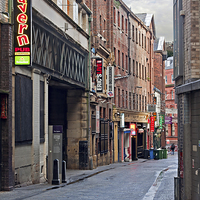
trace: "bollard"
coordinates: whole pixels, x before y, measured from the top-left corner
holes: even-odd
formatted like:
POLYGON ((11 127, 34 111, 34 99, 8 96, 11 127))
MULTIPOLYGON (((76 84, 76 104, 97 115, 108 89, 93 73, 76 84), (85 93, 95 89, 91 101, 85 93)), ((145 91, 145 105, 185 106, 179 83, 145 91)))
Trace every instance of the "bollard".
POLYGON ((62 183, 67 183, 66 174, 66 161, 63 160, 62 163, 62 183))
POLYGON ((57 159, 55 159, 53 163, 53 176, 52 185, 59 185, 60 184, 59 173, 59 160, 57 159))

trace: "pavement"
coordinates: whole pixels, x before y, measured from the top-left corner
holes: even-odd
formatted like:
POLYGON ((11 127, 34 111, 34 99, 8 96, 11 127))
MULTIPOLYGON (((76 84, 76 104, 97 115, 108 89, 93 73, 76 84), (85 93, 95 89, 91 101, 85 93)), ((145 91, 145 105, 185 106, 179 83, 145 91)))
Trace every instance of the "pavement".
MULTIPOLYGON (((128 162, 113 163, 111 164, 97 167, 96 169, 90 170, 73 170, 67 169, 66 172, 67 179, 67 183, 62 183, 59 185, 52 185, 47 182, 43 183, 30 185, 26 186, 16 186, 13 190, 8 192, 6 191, 0 191, 0 198, 1 200, 6 199, 13 200, 11 199, 19 200, 26 199, 33 196, 43 193, 46 191, 55 189, 67 186, 67 185, 72 184, 90 177, 103 172, 106 171, 120 167, 121 167, 135 163, 140 163, 148 161, 148 159, 137 159, 139 160, 128 162)), ((171 156, 173 155, 168 155, 171 156)))

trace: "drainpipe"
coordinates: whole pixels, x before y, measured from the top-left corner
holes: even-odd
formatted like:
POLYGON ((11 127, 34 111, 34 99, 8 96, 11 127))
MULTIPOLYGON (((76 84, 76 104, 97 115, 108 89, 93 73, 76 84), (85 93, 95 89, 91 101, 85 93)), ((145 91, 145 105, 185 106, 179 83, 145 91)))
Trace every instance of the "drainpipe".
POLYGON ((130 35, 130 12, 127 13, 128 21, 128 75, 130 75, 130 38, 131 40, 130 35))

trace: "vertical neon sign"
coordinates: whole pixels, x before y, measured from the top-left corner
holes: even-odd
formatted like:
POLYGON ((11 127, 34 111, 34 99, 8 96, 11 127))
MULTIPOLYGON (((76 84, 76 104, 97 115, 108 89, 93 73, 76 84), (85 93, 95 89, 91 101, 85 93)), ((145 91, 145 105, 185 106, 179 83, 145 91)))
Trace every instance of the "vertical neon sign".
POLYGON ((101 59, 96 59, 96 64, 97 68, 96 72, 97 76, 97 92, 103 92, 103 72, 102 59, 100 58, 101 59))
POLYGON ((32 28, 32 13, 31 8, 32 8, 31 4, 31 0, 14 0, 14 47, 15 65, 31 65, 31 48, 32 36, 31 32, 32 28))

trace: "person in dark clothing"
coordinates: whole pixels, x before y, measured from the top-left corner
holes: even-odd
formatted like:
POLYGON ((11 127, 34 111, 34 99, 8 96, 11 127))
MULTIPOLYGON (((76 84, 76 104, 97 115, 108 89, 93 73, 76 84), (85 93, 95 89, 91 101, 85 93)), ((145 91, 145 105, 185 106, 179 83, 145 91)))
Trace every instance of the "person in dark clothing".
POLYGON ((174 155, 174 152, 175 146, 173 142, 171 146, 172 155, 174 155))

